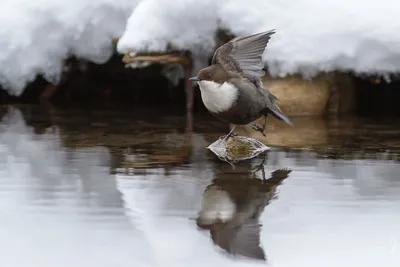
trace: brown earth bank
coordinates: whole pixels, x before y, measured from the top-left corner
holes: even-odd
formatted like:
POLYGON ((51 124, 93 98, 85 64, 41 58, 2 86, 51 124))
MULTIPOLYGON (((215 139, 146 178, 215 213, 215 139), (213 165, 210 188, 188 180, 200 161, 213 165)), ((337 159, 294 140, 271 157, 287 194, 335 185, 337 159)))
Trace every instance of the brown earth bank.
POLYGON ((343 73, 333 72, 320 74, 315 78, 308 80, 303 79, 300 75, 293 75, 282 78, 273 78, 267 75, 263 77, 263 83, 281 102, 281 108, 287 115, 298 116, 311 116, 334 115, 353 112, 355 108, 355 88, 352 80, 349 74, 343 73))
MULTIPOLYGON (((20 97, 11 97, 5 90, 0 90, 0 104, 19 103, 48 103, 61 107, 73 107, 90 108, 94 107, 107 108, 117 108, 122 107, 133 108, 143 106, 158 108, 165 107, 184 112, 188 102, 188 83, 183 77, 177 85, 173 85, 170 81, 161 74, 164 64, 154 64, 144 68, 134 69, 125 67, 123 61, 124 56, 115 54, 108 62, 102 65, 98 65, 72 58, 65 62, 70 67, 69 71, 64 73, 61 82, 57 85, 50 84, 40 77, 28 85, 20 97), (85 68, 81 68, 83 64, 85 68)), ((400 82, 396 80, 389 83, 375 77, 368 77, 360 78, 350 73, 338 72, 320 73, 316 78, 308 80, 303 79, 300 75, 293 75, 282 78, 278 78, 267 75, 262 78, 266 87, 281 100, 281 108, 288 116, 336 116, 354 113, 371 116, 395 116, 400 115, 400 107, 397 103, 400 99, 400 82)), ((193 89, 193 111, 206 112, 196 85, 193 89)))

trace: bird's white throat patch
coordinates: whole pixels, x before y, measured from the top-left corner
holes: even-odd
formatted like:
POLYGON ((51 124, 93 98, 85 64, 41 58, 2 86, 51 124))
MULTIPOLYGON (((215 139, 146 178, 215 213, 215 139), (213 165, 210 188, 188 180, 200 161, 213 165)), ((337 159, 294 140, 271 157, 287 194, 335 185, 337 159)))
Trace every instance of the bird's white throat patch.
POLYGON ((221 84, 211 81, 200 81, 198 82, 201 92, 201 96, 204 104, 208 110, 214 113, 222 112, 229 110, 238 98, 238 89, 234 85, 227 82, 221 84))
POLYGON ((201 206, 201 211, 200 209, 198 220, 203 224, 211 224, 219 220, 225 222, 231 220, 234 216, 236 212, 236 207, 233 201, 229 195, 226 191, 221 190, 214 185, 208 188, 203 194, 201 206))

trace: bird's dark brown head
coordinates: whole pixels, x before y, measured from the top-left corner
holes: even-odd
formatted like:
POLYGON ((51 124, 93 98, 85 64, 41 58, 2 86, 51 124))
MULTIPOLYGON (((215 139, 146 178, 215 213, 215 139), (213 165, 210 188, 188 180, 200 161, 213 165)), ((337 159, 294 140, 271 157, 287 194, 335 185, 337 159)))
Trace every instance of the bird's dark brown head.
POLYGON ((204 68, 200 70, 197 76, 190 78, 189 79, 189 80, 194 81, 212 81, 216 82, 221 83, 225 82, 227 79, 227 75, 223 68, 217 65, 211 65, 211 66, 204 68))

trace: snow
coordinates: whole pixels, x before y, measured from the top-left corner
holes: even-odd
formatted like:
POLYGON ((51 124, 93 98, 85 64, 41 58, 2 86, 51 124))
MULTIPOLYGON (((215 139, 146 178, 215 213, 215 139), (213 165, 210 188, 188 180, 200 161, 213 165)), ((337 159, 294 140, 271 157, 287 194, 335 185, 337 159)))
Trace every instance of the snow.
POLYGON ((214 36, 218 25, 218 16, 216 6, 220 5, 220 1, 206 0, 199 1, 195 0, 174 0, 172 5, 169 0, 142 0, 132 13, 127 22, 126 30, 119 40, 117 47, 118 52, 123 53, 140 50, 146 50, 160 52, 166 50, 168 43, 171 43, 176 49, 186 49, 191 51, 195 59, 195 64, 194 69, 197 70, 207 64, 209 55, 213 50, 215 46, 214 36))
POLYGON ((245 35, 272 29, 276 29, 276 33, 271 40, 264 58, 271 75, 283 77, 289 74, 300 73, 306 77, 311 77, 319 72, 337 70, 349 70, 359 73, 372 73, 381 74, 400 71, 400 36, 396 33, 400 27, 400 21, 397 14, 400 7, 399 0, 353 0, 327 0, 323 1, 313 0, 277 0, 273 1, 257 0, 234 0, 216 1, 176 0, 173 5, 168 0, 143 0, 133 12, 127 23, 126 29, 117 46, 118 51, 122 53, 132 50, 165 50, 167 41, 177 48, 187 48, 197 55, 207 52, 210 57, 215 49, 213 34, 218 26, 228 29, 236 35, 245 35))
POLYGON ((57 83, 63 70, 63 62, 70 54, 96 63, 105 63, 113 53, 112 38, 117 38, 123 33, 126 21, 136 4, 137 0, 70 0, 66 1, 48 0, 1 0, 0 9, 0 56, 0 84, 6 88, 10 94, 20 95, 27 83, 35 79, 37 74, 43 74, 47 80, 57 83))
POLYGON ((168 42, 177 48, 191 50, 195 59, 194 72, 205 65, 215 49, 214 31, 220 27, 230 29, 235 35, 244 35, 272 29, 277 30, 270 42, 264 58, 271 74, 282 77, 289 74, 298 73, 310 77, 321 71, 350 70, 360 73, 374 73, 381 74, 400 71, 400 37, 397 33, 400 26, 397 11, 400 7, 399 0, 353 0, 321 0, 270 0, 227 0, 223 1, 203 0, 71 0, 67 1, 53 0, 2 0, 0 6, 0 84, 12 94, 20 95, 27 83, 33 80, 37 74, 43 74, 48 81, 57 83, 63 70, 63 61, 71 55, 100 64, 108 60, 112 52, 111 38, 121 37, 116 49, 121 53, 137 50, 165 51, 168 42))

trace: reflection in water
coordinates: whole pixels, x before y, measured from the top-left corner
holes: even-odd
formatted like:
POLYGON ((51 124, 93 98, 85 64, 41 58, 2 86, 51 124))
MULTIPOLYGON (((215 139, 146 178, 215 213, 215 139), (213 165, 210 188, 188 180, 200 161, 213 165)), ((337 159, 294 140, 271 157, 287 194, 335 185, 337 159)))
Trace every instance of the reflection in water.
POLYGON ((101 147, 93 147, 85 149, 63 149, 58 129, 51 128, 39 135, 32 135, 32 129, 26 126, 18 110, 11 109, 0 126, 0 153, 5 160, 0 161, 0 172, 13 175, 7 179, 23 182, 25 186, 19 189, 26 189, 26 205, 33 205, 37 202, 39 207, 44 204, 49 205, 57 205, 57 201, 63 199, 66 195, 59 195, 57 191, 62 190, 70 194, 71 199, 78 198, 74 201, 77 205, 90 206, 99 206, 105 211, 110 208, 110 212, 115 213, 118 206, 123 213, 122 207, 121 196, 117 189, 114 181, 110 179, 108 174, 110 155, 107 148, 101 147), (93 196, 90 200, 87 196, 93 196))
POLYGON ((210 231, 213 242, 230 254, 237 256, 243 256, 261 260, 266 260, 265 253, 260 243, 260 237, 261 225, 259 220, 260 216, 264 209, 275 196, 277 187, 282 181, 288 177, 290 170, 283 169, 274 171, 269 179, 261 179, 253 178, 251 173, 242 172, 238 175, 232 175, 231 173, 221 172, 216 173, 211 185, 207 186, 203 194, 201 209, 196 221, 199 228, 210 231))
POLYGON ((84 149, 68 149, 63 147, 59 129, 46 129, 39 135, 34 134, 32 128, 27 126, 18 110, 10 109, 0 124, 0 218, 0 248, 3 252, 0 261, 0 265, 10 267, 31 266, 120 266, 135 254, 140 267, 140 255, 132 251, 132 247, 138 246, 140 234, 132 228, 132 224, 126 216, 120 192, 117 188, 115 180, 108 173, 110 157, 109 150, 101 146, 84 149), (115 259, 115 252, 107 244, 112 243, 118 250, 118 257, 115 259))
MULTIPOLYGON (((356 266, 373 267, 378 266, 399 267, 400 260, 392 255, 393 240, 400 240, 400 166, 399 162, 400 136, 397 122, 380 122, 373 124, 356 121, 327 125, 323 145, 300 150, 273 148, 266 153, 265 164, 260 165, 263 156, 235 164, 235 171, 205 148, 226 130, 217 128, 208 120, 197 118, 193 133, 187 136, 184 131, 186 123, 185 117, 157 117, 146 118, 126 112, 106 111, 54 111, 49 118, 33 109, 0 109, 0 251, 0 266, 13 267, 27 266, 56 267, 76 266, 95 267, 136 266, 140 267, 221 266, 265 266, 264 254, 271 266, 287 267, 298 266, 319 267, 356 266), (287 174, 281 168, 289 168, 292 172, 279 188, 279 199, 264 209, 287 174), (219 216, 199 216, 207 210, 207 202, 218 208, 219 216), (127 174, 112 174, 111 170, 126 167, 131 169, 127 174), (197 215, 199 226, 209 230, 200 232, 193 220, 197 215), (263 183, 263 170, 272 177, 263 183)), ((297 127, 310 127, 301 123, 297 127)))

